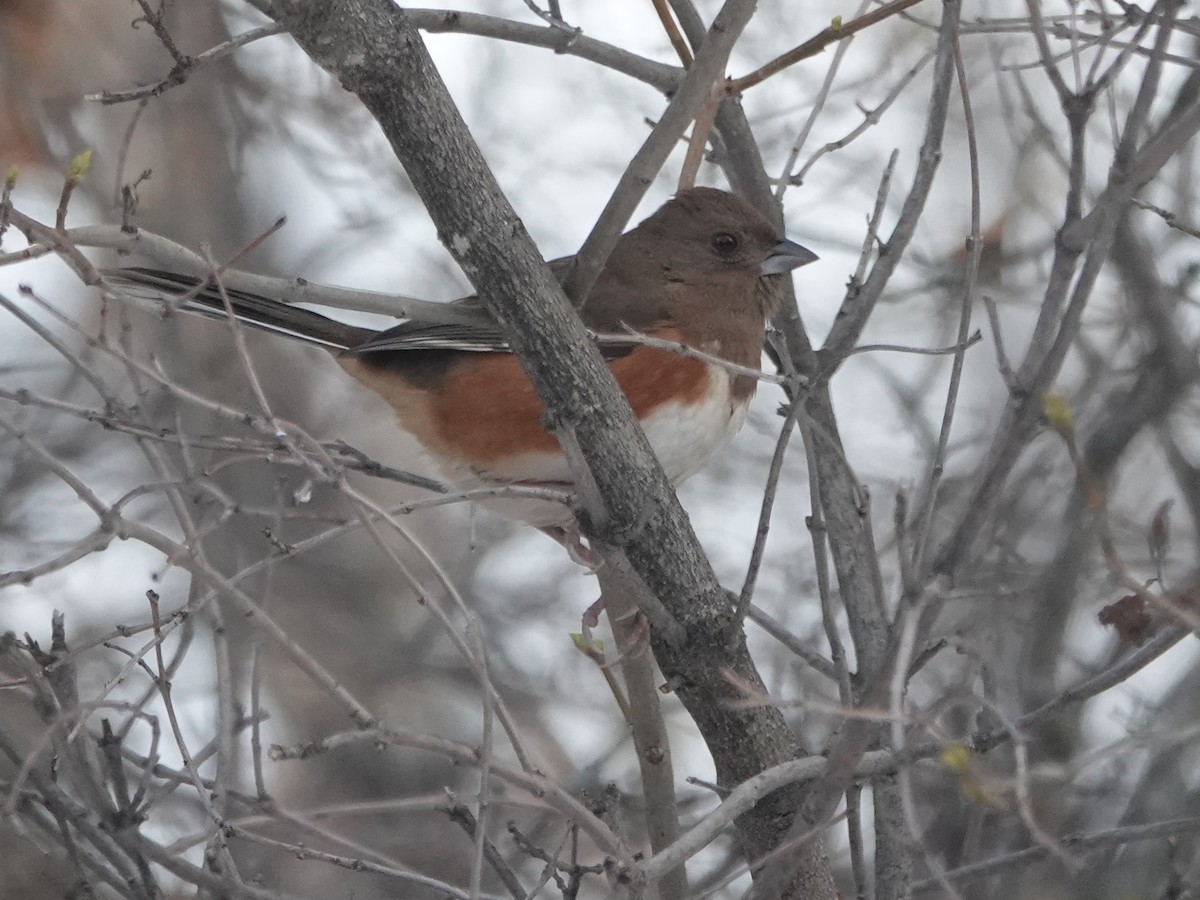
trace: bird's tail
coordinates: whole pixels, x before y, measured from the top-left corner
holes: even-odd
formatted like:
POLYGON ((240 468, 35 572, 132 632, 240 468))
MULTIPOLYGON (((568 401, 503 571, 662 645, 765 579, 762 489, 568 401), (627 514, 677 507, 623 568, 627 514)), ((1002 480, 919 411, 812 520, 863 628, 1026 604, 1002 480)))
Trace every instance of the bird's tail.
POLYGON ((223 292, 210 280, 150 268, 130 267, 103 271, 107 284, 140 301, 157 302, 160 309, 169 307, 215 319, 228 320, 225 297, 236 319, 250 326, 334 351, 347 350, 365 342, 377 334, 374 330, 345 324, 310 310, 248 292, 225 288, 223 292))

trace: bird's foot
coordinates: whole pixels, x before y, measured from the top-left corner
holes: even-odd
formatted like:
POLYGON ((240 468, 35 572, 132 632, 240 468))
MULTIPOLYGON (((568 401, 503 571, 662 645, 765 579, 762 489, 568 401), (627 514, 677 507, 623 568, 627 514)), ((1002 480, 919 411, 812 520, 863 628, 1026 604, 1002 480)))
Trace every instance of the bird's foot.
POLYGON ((594 572, 602 565, 603 559, 583 542, 583 538, 577 526, 573 522, 569 527, 557 526, 542 527, 540 530, 564 547, 572 561, 594 572))

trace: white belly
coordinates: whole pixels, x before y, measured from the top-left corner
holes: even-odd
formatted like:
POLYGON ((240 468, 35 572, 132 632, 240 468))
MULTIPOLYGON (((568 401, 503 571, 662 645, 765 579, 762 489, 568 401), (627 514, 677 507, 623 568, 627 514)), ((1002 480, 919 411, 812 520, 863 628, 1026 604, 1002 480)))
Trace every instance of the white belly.
POLYGON ((709 366, 709 390, 701 403, 686 406, 678 403, 668 403, 657 408, 642 423, 644 431, 670 482, 677 485, 700 470, 715 453, 727 444, 743 425, 749 408, 749 397, 736 401, 730 396, 731 378, 727 369, 709 366))

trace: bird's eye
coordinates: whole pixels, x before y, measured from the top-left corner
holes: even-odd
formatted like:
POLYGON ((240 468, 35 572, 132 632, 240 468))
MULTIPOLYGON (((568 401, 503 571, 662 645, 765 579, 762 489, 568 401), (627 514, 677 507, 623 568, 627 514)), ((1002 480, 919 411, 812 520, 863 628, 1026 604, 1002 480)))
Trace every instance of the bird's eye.
POLYGON ((738 249, 739 241, 735 235, 725 232, 715 234, 712 238, 712 247, 719 253, 723 255, 731 254, 738 249))

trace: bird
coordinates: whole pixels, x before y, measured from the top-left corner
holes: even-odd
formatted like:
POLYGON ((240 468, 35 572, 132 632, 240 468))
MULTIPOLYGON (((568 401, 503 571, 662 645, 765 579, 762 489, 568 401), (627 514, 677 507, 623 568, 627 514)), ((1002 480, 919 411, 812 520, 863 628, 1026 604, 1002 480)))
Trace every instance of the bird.
MULTIPOLYGON (((818 259, 813 252, 783 236, 762 214, 734 194, 714 188, 696 187, 682 190, 619 239, 578 313, 593 334, 610 337, 599 345, 672 486, 695 474, 743 425, 757 382, 767 322, 780 300, 782 275, 818 259)), ((444 309, 381 331, 347 324, 313 311, 249 292, 224 290, 234 316, 245 324, 330 350, 343 370, 382 397, 393 409, 400 425, 417 439, 448 481, 460 489, 513 484, 572 488, 574 478, 554 436, 543 428, 543 405, 505 339, 503 331, 477 294, 444 304, 444 309)), ((104 272, 109 287, 183 298, 182 310, 221 319, 228 315, 221 290, 210 280, 152 268, 128 267, 104 272)), ((562 543, 575 560, 589 564, 595 559, 583 544, 570 509, 541 499, 505 498, 487 504, 502 515, 531 524, 562 543)), ((548 263, 561 282, 571 271, 573 256, 548 263)))

